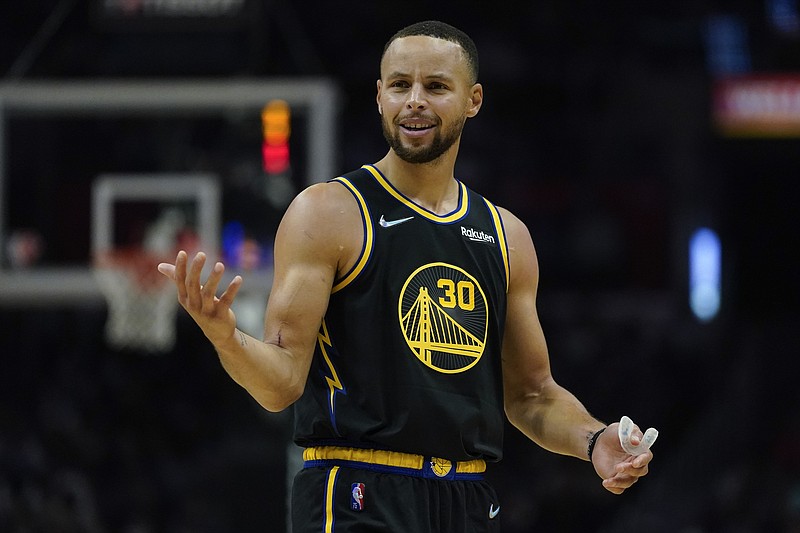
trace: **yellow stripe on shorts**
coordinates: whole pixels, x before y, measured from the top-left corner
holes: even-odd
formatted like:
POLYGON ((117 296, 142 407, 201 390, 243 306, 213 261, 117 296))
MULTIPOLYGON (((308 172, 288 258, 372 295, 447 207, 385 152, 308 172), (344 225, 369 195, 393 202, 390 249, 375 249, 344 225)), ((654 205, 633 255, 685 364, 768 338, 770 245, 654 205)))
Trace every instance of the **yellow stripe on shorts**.
POLYGON ((326 486, 325 507, 325 516, 324 518, 325 522, 324 533, 333 533, 334 517, 333 497, 336 478, 339 470, 339 466, 333 466, 328 474, 328 478, 326 486))

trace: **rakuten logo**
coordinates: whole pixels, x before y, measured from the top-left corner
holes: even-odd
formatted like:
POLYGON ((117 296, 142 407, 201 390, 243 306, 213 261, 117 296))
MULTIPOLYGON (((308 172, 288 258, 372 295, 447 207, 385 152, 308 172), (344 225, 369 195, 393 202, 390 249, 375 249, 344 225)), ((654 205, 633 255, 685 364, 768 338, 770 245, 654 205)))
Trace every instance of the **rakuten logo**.
POLYGON ((461 227, 461 231, 462 235, 472 241, 488 243, 495 244, 495 239, 493 235, 487 234, 485 232, 462 226, 461 227))

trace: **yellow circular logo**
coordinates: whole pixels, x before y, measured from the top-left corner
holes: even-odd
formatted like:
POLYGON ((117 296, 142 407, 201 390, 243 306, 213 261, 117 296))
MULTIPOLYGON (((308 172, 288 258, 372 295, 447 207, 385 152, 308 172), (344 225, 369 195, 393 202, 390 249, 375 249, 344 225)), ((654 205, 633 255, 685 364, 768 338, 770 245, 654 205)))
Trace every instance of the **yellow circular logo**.
POLYGON ((431 470, 437 477, 443 477, 447 476, 450 472, 452 468, 452 464, 449 460, 432 457, 430 462, 431 470))
POLYGON ((486 340, 488 324, 487 302, 484 292, 475 278, 459 267, 439 262, 422 266, 411 274, 402 288, 398 304, 400 326, 407 344, 418 359, 427 366, 442 373, 457 373, 465 371, 477 364, 483 354, 486 340))

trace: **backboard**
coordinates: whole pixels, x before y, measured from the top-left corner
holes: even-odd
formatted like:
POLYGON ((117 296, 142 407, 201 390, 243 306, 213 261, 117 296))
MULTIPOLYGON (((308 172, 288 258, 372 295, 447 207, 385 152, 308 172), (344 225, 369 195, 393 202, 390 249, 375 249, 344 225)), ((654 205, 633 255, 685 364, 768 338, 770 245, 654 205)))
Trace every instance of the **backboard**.
POLYGON ((261 286, 268 282, 271 238, 290 194, 307 185, 333 177, 336 170, 335 115, 338 93, 332 81, 316 79, 136 81, 49 81, 0 84, 0 305, 43 305, 101 301, 102 297, 90 270, 93 251, 99 244, 127 238, 119 233, 125 227, 136 233, 136 216, 164 208, 158 189, 142 196, 142 175, 161 176, 165 192, 181 177, 202 175, 218 184, 219 217, 205 230, 224 253, 225 236, 248 234, 261 250, 250 278, 262 276, 261 286), (261 166, 262 127, 260 113, 268 102, 278 99, 286 101, 292 109, 291 174, 281 182, 265 175, 261 166), (93 218, 92 192, 103 176, 115 175, 117 191, 128 189, 128 199, 116 205, 114 230, 93 218))

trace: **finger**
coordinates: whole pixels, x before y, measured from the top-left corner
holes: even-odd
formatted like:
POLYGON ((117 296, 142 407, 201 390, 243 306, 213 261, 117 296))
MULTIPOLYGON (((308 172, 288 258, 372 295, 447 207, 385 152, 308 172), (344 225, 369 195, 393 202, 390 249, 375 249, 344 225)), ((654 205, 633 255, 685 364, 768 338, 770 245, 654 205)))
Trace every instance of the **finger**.
POLYGON ((628 462, 626 463, 622 463, 615 468, 615 476, 622 476, 641 477, 645 475, 649 472, 649 467, 646 463, 642 466, 637 466, 632 462, 628 462))
POLYGON ((618 495, 623 493, 626 488, 619 487, 610 480, 603 480, 602 485, 605 489, 614 494, 618 495))
POLYGON ((608 479, 602 481, 603 487, 615 494, 620 494, 624 491, 629 488, 637 482, 639 478, 627 476, 616 476, 612 478, 608 479))
POLYGON ((190 267, 186 275, 185 286, 187 292, 188 302, 193 308, 200 308, 202 305, 200 290, 201 289, 200 278, 206 259, 206 255, 202 252, 198 252, 193 259, 190 267))
POLYGON ((174 281, 175 277, 175 265, 168 263, 159 263, 157 267, 158 271, 169 279, 174 281))
POLYGON ((648 450, 647 452, 639 455, 633 458, 632 463, 633 467, 638 469, 642 468, 646 468, 647 466, 653 458, 653 453, 648 450))
POLYGON ((186 302, 187 297, 186 282, 186 271, 188 259, 188 254, 182 250, 178 252, 176 259, 174 274, 175 275, 174 280, 176 284, 178 292, 179 300, 182 304, 186 302))
POLYGON ((640 471, 629 471, 625 471, 617 472, 611 477, 604 480, 610 486, 614 486, 624 488, 626 488, 639 480, 642 476, 637 474, 643 473, 640 471))
POLYGON ((217 262, 212 269, 212 271, 205 283, 201 287, 201 294, 203 309, 204 312, 212 312, 214 308, 217 289, 225 269, 223 263, 217 262))
POLYGON ((233 279, 230 283, 227 288, 224 292, 219 298, 219 302, 225 309, 230 308, 243 282, 242 277, 237 275, 233 279))

